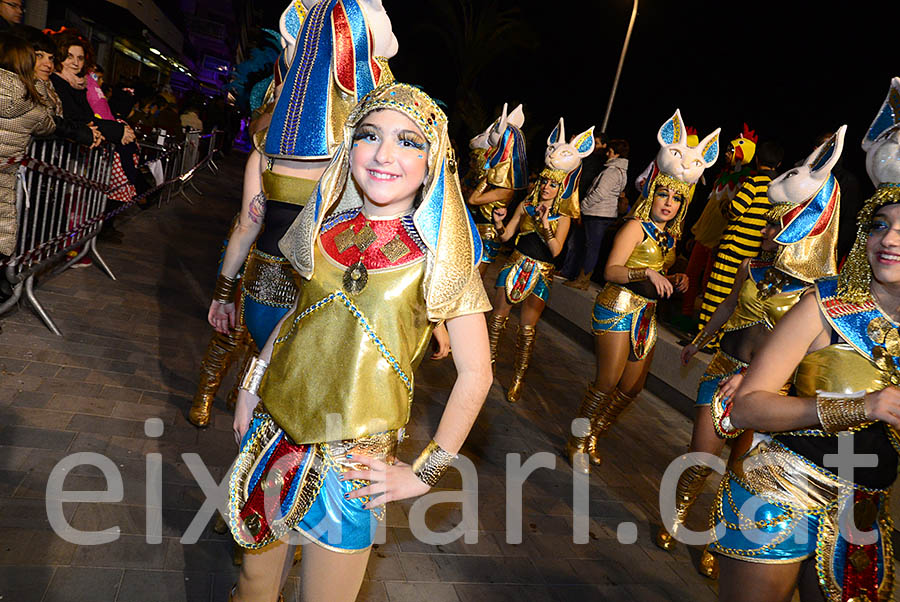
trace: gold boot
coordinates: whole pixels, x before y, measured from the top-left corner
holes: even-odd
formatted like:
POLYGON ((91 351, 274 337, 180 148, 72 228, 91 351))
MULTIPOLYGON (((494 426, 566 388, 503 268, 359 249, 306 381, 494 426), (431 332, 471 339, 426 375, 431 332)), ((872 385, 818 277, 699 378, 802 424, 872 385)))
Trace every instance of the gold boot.
MULTIPOLYGON (((675 536, 679 528, 685 521, 692 506, 702 489, 705 481, 712 471, 711 467, 694 465, 687 468, 680 476, 676 487, 675 508, 675 521, 671 535, 663 526, 658 532, 655 540, 658 547, 668 551, 672 550, 675 546, 676 542, 675 536)), ((701 559, 701 573, 703 571, 701 559)), ((713 561, 716 559, 711 557, 713 561)))
POLYGON ((214 333, 209 343, 205 354, 201 362, 200 379, 189 413, 189 421, 197 427, 204 427, 208 426, 211 414, 210 410, 223 376, 229 365, 229 361, 234 351, 241 341, 233 330, 228 334, 214 333))
POLYGON ((517 331, 516 350, 514 364, 514 375, 513 380, 507 392, 507 401, 510 403, 517 403, 520 399, 525 375, 532 355, 536 330, 536 326, 524 325, 520 325, 517 331))
POLYGON ((505 328, 508 320, 508 316, 500 316, 496 314, 492 314, 487 322, 490 347, 491 367, 494 372, 498 349, 499 341, 503 331, 505 328))
POLYGON ((597 450, 597 440, 599 436, 605 434, 613 425, 621 413, 636 397, 623 394, 618 388, 608 395, 608 403, 599 410, 592 419, 590 433, 586 436, 585 449, 592 463, 599 466, 602 462, 602 458, 597 450))
POLYGON ((701 556, 699 564, 698 571, 701 575, 713 580, 717 580, 719 572, 718 562, 716 556, 707 549, 704 549, 703 553, 701 556))
MULTIPOLYGON (((583 461, 585 456, 576 456, 576 454, 588 454, 595 453, 596 438, 591 436, 590 425, 589 432, 583 436, 570 435, 566 447, 567 455, 574 468, 585 474, 589 472, 589 464, 583 461)), ((586 418, 591 424, 601 405, 610 404, 610 395, 599 392, 589 385, 583 398, 581 406, 575 418, 586 418)))

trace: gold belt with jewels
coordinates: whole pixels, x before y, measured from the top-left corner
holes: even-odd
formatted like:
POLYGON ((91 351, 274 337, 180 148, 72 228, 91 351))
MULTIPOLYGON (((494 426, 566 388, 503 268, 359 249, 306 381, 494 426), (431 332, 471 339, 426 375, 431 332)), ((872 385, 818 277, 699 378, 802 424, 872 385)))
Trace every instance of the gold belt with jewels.
POLYGON ((595 302, 605 308, 613 312, 620 314, 631 314, 641 309, 652 301, 624 287, 609 282, 599 291, 595 302))
POLYGON ((295 301, 298 289, 299 277, 287 259, 267 254, 254 247, 250 252, 247 259, 242 280, 244 292, 256 301, 267 305, 279 307, 291 307, 295 301))
POLYGON ((733 374, 740 369, 748 367, 748 363, 742 361, 727 354, 720 350, 717 350, 710 362, 701 380, 703 382, 716 379, 733 374))
POLYGON ((553 263, 541 261, 525 255, 517 250, 514 250, 510 257, 509 262, 512 266, 522 261, 527 260, 532 261, 536 266, 538 270, 547 282, 552 282, 551 277, 555 267, 553 263))

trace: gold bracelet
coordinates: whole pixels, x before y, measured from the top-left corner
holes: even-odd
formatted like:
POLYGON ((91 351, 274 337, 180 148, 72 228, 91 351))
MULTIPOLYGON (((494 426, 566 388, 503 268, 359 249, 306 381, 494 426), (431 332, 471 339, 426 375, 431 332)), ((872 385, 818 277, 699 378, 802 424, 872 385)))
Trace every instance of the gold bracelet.
POLYGON ((452 455, 444 450, 432 439, 412 465, 412 469, 415 475, 424 483, 431 487, 435 486, 452 463, 458 456, 452 455))
POLYGON ((230 278, 221 273, 217 278, 213 296, 213 300, 220 303, 225 304, 234 302, 234 297, 236 289, 237 280, 234 278, 230 278))
POLYGON ((539 227, 539 234, 544 240, 548 245, 553 240, 554 236, 552 232, 548 227, 541 223, 539 227))
POLYGON ((816 400, 816 409, 819 420, 825 432, 834 433, 849 430, 854 427, 867 423, 864 394, 851 396, 836 393, 818 392, 816 400))
POLYGON ((647 268, 628 268, 628 281, 632 282, 644 280, 647 278, 647 268))
POLYGON ((253 358, 247 370, 243 376, 240 383, 239 388, 245 390, 253 395, 257 395, 263 377, 268 366, 268 362, 258 357, 253 358))
POLYGON ((701 350, 715 338, 715 333, 710 334, 706 333, 705 329, 702 329, 694 338, 691 342, 691 344, 696 346, 698 350, 701 350))

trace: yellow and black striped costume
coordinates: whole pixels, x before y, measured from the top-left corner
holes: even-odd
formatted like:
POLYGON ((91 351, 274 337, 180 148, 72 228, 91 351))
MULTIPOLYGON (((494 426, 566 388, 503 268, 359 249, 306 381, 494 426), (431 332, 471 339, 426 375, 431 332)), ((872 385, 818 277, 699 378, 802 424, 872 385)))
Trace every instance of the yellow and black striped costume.
POLYGON ((768 186, 772 179, 774 172, 765 172, 748 178, 731 202, 729 209, 729 223, 719 245, 712 270, 704 292, 701 309, 700 320, 701 327, 706 324, 717 307, 731 292, 739 266, 744 258, 754 258, 758 255, 762 238, 762 231, 766 224, 766 215, 772 205, 767 196, 768 186))

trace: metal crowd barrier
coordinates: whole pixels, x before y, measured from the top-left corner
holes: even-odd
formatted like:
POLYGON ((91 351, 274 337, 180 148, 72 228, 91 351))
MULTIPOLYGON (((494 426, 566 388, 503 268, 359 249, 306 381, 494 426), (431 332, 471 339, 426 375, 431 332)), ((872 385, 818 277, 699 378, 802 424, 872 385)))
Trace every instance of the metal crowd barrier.
MULTIPOLYGON (((29 147, 17 172, 16 199, 18 234, 14 255, 4 264, 0 262, 0 277, 5 277, 12 289, 12 296, 0 304, 0 315, 12 309, 24 295, 48 329, 61 337, 61 332, 35 295, 35 277, 61 265, 59 272, 90 254, 97 265, 114 281, 115 276, 97 250, 96 238, 107 216, 107 196, 109 192, 114 146, 106 144, 92 150, 63 140, 34 140, 29 147), (66 256, 72 251, 77 251, 71 258, 66 256)), ((209 165, 211 170, 219 167, 210 164, 221 139, 221 132, 214 131, 206 136, 210 141, 206 154, 201 157, 199 153, 200 132, 189 133, 184 145, 171 144, 167 139, 162 145, 141 144, 142 163, 159 159, 162 165, 165 182, 153 190, 161 190, 160 202, 170 200, 174 188, 191 201, 182 190, 199 168, 209 165)))
MULTIPOLYGON (((102 190, 88 187, 20 166, 17 173, 16 204, 19 228, 15 254, 21 260, 6 266, 4 275, 12 287, 13 295, 0 305, 0 315, 12 308, 24 294, 46 326, 57 335, 62 334, 33 292, 35 276, 48 266, 56 263, 71 250, 77 250, 77 254, 65 262, 65 268, 90 253, 97 264, 115 281, 114 275, 96 249, 96 237, 104 222, 95 220, 105 212, 108 195, 102 190)), ((109 145, 91 149, 61 140, 35 140, 29 147, 27 156, 63 169, 67 172, 87 178, 108 187, 110 180, 113 148, 109 145)))

